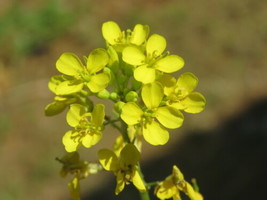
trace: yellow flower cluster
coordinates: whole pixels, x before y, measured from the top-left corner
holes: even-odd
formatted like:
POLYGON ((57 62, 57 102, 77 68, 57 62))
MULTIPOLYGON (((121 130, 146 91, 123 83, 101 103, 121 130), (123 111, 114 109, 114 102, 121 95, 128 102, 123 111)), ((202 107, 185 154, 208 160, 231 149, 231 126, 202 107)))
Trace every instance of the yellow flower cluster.
MULTIPOLYGON (((106 126, 110 125, 117 129, 121 134, 116 141, 113 150, 101 149, 98 153, 99 161, 105 170, 113 172, 117 179, 116 195, 120 193, 124 188, 126 184, 132 183, 142 193, 147 191, 147 187, 142 175, 139 164, 142 139, 152 145, 165 145, 169 140, 169 129, 176 129, 183 125, 184 117, 183 112, 192 113, 199 113, 204 109, 206 101, 203 95, 195 91, 199 81, 196 76, 188 71, 175 78, 170 74, 184 68, 184 60, 179 56, 166 51, 167 45, 166 39, 158 34, 149 35, 149 26, 138 24, 132 30, 128 29, 124 31, 114 21, 109 21, 102 24, 102 34, 106 42, 106 48, 93 49, 90 54, 82 59, 72 53, 63 53, 56 62, 56 68, 62 75, 53 76, 49 82, 49 89, 56 95, 53 102, 46 106, 45 112, 48 117, 58 114, 67 109, 66 120, 71 129, 64 134, 62 141, 66 151, 74 157, 66 157, 71 164, 79 166, 80 161, 77 157, 78 149, 82 146, 89 148, 99 143, 103 135, 103 131, 106 126), (113 117, 106 115, 104 104, 94 104, 91 98, 99 98, 113 102, 113 117)), ((201 195, 193 190, 190 184, 186 182, 180 177, 173 174, 157 186, 155 194, 161 199, 180 199, 179 192, 183 191, 193 200, 201 200, 201 195)), ((80 177, 76 176, 69 184, 73 199, 79 199, 77 194, 80 177)), ((76 174, 81 174, 82 168, 76 174)), ((174 167, 174 174, 178 169, 174 167)))

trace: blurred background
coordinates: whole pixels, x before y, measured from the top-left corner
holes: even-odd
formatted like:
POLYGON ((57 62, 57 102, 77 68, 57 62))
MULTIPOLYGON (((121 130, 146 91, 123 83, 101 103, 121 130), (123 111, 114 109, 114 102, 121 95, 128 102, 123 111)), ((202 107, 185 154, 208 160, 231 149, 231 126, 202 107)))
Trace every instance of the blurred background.
MULTIPOLYGON (((145 144, 142 159, 146 180, 151 181, 162 179, 171 173, 172 165, 177 164, 188 179, 197 178, 200 190, 207 199, 243 199, 267 199, 266 185, 267 171, 267 30, 267 0, 212 0, 208 1, 172 0, 78 0, 74 1, 62 0, 0 0, 0 178, 0 200, 24 200, 47 199, 64 200, 69 199, 67 184, 71 177, 63 179, 59 176, 60 165, 54 158, 64 156, 64 150, 61 141, 62 136, 69 128, 66 123, 64 113, 51 118, 44 116, 44 107, 53 100, 53 95, 47 87, 50 76, 58 74, 54 64, 62 52, 72 52, 80 56, 87 55, 92 49, 105 46, 101 33, 101 26, 104 21, 113 20, 119 23, 122 29, 133 28, 137 23, 150 25, 151 33, 162 34, 167 38, 169 52, 179 55, 185 59, 186 65, 178 74, 187 71, 193 72, 200 80, 197 91, 203 93, 207 100, 206 110, 196 115, 185 114, 185 122, 183 127, 172 133, 170 142, 165 147, 155 147, 145 144)), ((129 185, 119 198, 114 195, 115 178, 107 172, 99 175, 93 175, 81 183, 84 199, 138 199, 138 194, 129 185)), ((90 150, 82 150, 82 159, 96 161, 96 152, 101 146, 112 147, 109 141, 118 135, 113 130, 108 128, 102 141, 90 150)))

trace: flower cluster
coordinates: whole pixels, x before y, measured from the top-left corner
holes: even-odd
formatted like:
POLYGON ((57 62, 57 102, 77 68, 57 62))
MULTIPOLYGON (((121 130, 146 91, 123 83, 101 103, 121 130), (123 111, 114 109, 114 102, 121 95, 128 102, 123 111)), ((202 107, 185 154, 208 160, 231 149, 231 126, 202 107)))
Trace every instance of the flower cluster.
MULTIPOLYGON (((102 24, 102 33, 106 43, 106 48, 93 49, 90 54, 82 59, 72 53, 63 53, 56 62, 56 68, 62 75, 53 76, 49 82, 49 89, 56 95, 53 102, 46 106, 45 112, 48 117, 58 114, 67 109, 66 120, 71 129, 64 134, 62 141, 66 151, 70 154, 62 160, 64 173, 73 172, 70 166, 74 166, 76 176, 70 183, 73 199, 79 199, 77 194, 79 182, 87 164, 82 164, 78 157, 78 150, 81 146, 89 148, 99 143, 102 137, 105 127, 109 125, 117 129, 120 134, 115 143, 113 150, 105 149, 100 149, 98 153, 99 161, 104 170, 113 172, 117 180, 116 194, 120 193, 124 188, 126 184, 132 183, 142 193, 147 192, 148 188, 141 172, 139 162, 141 154, 141 146, 143 139, 151 145, 165 145, 170 139, 169 130, 178 128, 183 125, 184 117, 183 112, 192 113, 199 113, 205 108, 205 99, 203 95, 195 91, 198 83, 197 77, 188 71, 176 78, 170 74, 184 68, 184 60, 179 56, 166 51, 167 45, 166 39, 158 34, 149 35, 149 26, 138 24, 132 30, 128 29, 124 31, 114 21, 109 21, 102 24), (94 104, 93 98, 108 100, 113 103, 113 116, 105 114, 105 104, 94 104), (77 166, 81 167, 76 170, 77 166)), ((173 175, 157 185, 155 194, 161 199, 171 198, 178 199, 179 191, 185 192, 192 199, 197 200, 201 198, 192 198, 193 193, 190 185, 179 177, 179 181, 172 182, 177 176, 173 175)))

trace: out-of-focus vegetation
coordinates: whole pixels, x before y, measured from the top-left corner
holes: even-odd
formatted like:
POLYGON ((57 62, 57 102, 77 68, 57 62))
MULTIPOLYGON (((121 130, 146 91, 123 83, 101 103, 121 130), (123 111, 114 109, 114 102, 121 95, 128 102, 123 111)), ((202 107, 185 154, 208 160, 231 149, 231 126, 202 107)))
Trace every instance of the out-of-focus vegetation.
POLYGON ((43 2, 41 7, 35 10, 31 10, 25 6, 25 4, 19 1, 14 1, 8 8, 0 17, 0 46, 5 47, 5 49, 2 49, 0 56, 7 61, 8 61, 32 54, 38 53, 47 46, 47 43, 63 34, 71 25, 74 21, 75 14, 65 11, 67 10, 62 9, 62 5, 58 2, 49 0, 50 1, 43 2))
MULTIPOLYGON (((0 156, 1 160, 0 171, 0 200, 65 199, 69 196, 65 181, 58 176, 60 165, 53 159, 57 156, 62 156, 64 152, 61 142, 61 138, 67 128, 63 114, 52 119, 44 116, 43 110, 46 104, 52 101, 52 97, 47 88, 47 83, 50 76, 57 73, 54 66, 57 59, 62 52, 74 52, 80 56, 88 54, 91 49, 105 45, 101 35, 101 24, 106 20, 116 20, 124 29, 138 23, 151 25, 151 33, 156 32, 166 36, 168 43, 168 49, 184 58, 187 66, 182 71, 193 71, 200 79, 198 90, 207 97, 207 110, 198 116, 186 116, 185 128, 170 136, 177 138, 175 145, 179 145, 179 139, 183 132, 194 129, 208 129, 215 128, 227 117, 233 115, 256 99, 266 96, 267 60, 267 4, 266 0, 235 0, 206 1, 150 0, 146 1, 138 0, 127 1, 123 0, 112 1, 108 0, 83 0, 71 1, 57 0, 53 1, 37 0, 25 0, 19 1, 1 0, 0 5, 0 156)), ((88 181, 83 183, 82 188, 92 191, 103 183, 105 176, 101 175, 98 180, 92 175, 88 181)), ((164 154, 160 147, 152 148, 145 144, 146 151, 144 160, 151 160, 160 154, 164 154)), ((110 130, 106 130, 105 138, 102 143, 107 143, 112 134, 110 130)), ((89 156, 85 155, 84 159, 96 159, 93 147, 89 156)), ((205 184, 205 180, 201 179, 199 185, 205 184)), ((188 175, 198 178, 196 173, 188 175)), ((169 173, 165 172, 163 176, 169 173)))

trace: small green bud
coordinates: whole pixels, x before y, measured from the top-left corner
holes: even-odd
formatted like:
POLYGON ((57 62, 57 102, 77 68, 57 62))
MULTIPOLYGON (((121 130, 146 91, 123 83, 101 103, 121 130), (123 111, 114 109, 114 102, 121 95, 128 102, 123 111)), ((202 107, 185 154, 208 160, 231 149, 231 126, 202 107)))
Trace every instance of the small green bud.
POLYGON ((110 95, 110 99, 115 101, 118 100, 119 96, 116 92, 112 92, 110 95))
POLYGON ((136 102, 138 98, 138 94, 134 91, 131 91, 127 93, 125 97, 125 100, 128 102, 136 102))
POLYGON ((121 101, 118 102, 114 104, 114 108, 117 113, 121 113, 121 111, 122 107, 125 103, 121 101))
POLYGON ((110 97, 110 93, 105 89, 103 89, 103 90, 97 93, 97 97, 98 97, 102 99, 108 99, 110 97))

